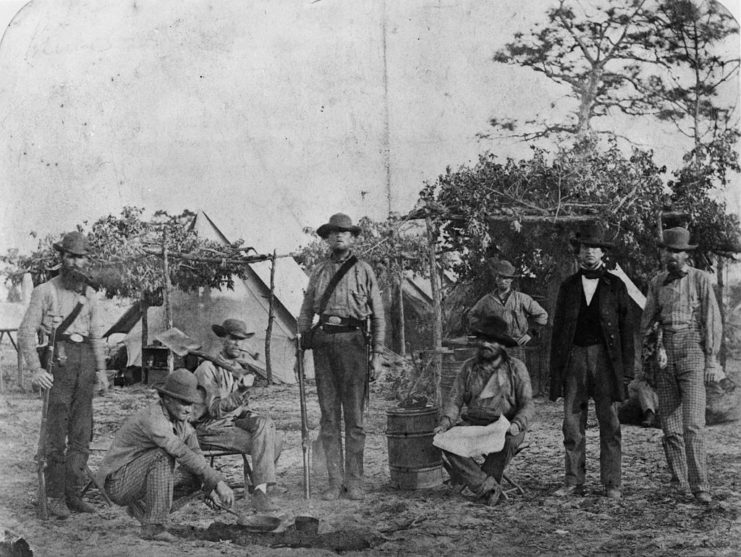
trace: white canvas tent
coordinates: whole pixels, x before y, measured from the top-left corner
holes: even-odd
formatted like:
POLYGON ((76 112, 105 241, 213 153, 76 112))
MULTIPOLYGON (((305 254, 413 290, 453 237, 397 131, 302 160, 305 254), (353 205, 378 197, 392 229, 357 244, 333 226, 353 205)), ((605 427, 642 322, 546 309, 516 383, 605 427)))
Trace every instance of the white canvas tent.
MULTIPOLYGON (((202 289, 197 292, 187 293, 175 289, 171 294, 173 325, 202 344, 204 351, 218 350, 219 340, 212 332, 211 325, 227 318, 237 318, 246 322, 248 327, 257 334, 245 341, 246 348, 253 352, 258 352, 258 367, 265 367, 265 341, 268 321, 270 261, 249 264, 244 281, 235 277, 233 290, 202 289)), ((295 345, 293 341, 296 331, 296 322, 308 278, 298 264, 291 258, 276 258, 274 319, 271 337, 271 362, 274 382, 294 383, 295 345)), ((227 239, 205 212, 199 211, 192 225, 200 237, 219 243, 227 243, 227 239)), ((128 365, 141 365, 141 319, 126 334, 125 341, 129 357, 128 365)), ((166 329, 163 307, 148 309, 149 341, 166 329)), ((313 363, 311 357, 305 357, 306 375, 313 378, 313 363)))

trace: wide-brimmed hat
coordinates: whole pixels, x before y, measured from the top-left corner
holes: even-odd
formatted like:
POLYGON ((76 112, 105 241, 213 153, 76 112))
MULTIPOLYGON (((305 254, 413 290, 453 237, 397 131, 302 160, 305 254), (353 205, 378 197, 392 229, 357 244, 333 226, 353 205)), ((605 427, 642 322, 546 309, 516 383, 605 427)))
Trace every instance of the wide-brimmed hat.
POLYGON ((221 325, 217 324, 213 324, 212 327, 213 332, 219 337, 224 337, 228 335, 241 339, 251 338, 255 333, 251 331, 248 331, 247 327, 244 321, 236 319, 225 319, 221 325))
POLYGON ((675 227, 665 230, 663 233, 662 241, 657 242, 659 246, 664 248, 681 251, 688 251, 696 249, 699 245, 695 244, 689 244, 690 234, 688 230, 682 227, 675 227))
POLYGON ((483 340, 493 340, 506 347, 513 347, 518 345, 517 341, 507 333, 507 324, 501 317, 494 315, 489 315, 483 319, 480 323, 471 329, 471 335, 483 340))
POLYGON ((590 223, 584 225, 576 232, 575 237, 570 240, 570 242, 576 249, 581 245, 599 247, 605 249, 610 249, 614 247, 614 243, 610 242, 606 239, 606 232, 603 227, 596 223, 590 223))
POLYGON ((159 392, 190 403, 199 403, 204 399, 198 389, 198 382, 194 374, 185 368, 179 368, 168 375, 163 385, 154 388, 159 392))
POLYGON ((53 246, 59 252, 82 256, 89 254, 89 242, 87 236, 79 232, 75 231, 69 233, 64 236, 61 242, 54 243, 53 246))
POLYGON ((491 258, 488 262, 489 269, 500 277, 505 278, 514 278, 517 276, 515 267, 507 260, 502 260, 491 258))
POLYGON ((338 213, 331 216, 328 223, 323 224, 317 229, 317 233, 321 238, 325 238, 333 231, 349 231, 356 236, 361 232, 361 228, 353 224, 351 218, 347 215, 342 213, 338 213))

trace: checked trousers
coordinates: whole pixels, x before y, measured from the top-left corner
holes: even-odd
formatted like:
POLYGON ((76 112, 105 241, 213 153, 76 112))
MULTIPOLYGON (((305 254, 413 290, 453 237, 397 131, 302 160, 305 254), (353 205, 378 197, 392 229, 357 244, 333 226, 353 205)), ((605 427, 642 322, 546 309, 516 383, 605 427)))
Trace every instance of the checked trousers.
POLYGON ((660 414, 664 435, 663 444, 667 460, 672 476, 672 482, 684 486, 688 483, 692 492, 696 493, 709 490, 703 432, 705 421, 706 395, 704 380, 705 356, 700 343, 701 339, 699 331, 684 330, 675 333, 664 331, 664 341, 668 362, 666 369, 657 369, 656 380, 660 414))

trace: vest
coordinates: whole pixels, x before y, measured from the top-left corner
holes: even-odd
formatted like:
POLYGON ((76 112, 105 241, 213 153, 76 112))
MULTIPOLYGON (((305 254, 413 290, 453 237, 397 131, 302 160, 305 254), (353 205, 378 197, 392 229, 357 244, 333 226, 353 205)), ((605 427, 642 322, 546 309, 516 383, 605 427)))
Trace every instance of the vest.
POLYGON ((591 304, 587 305, 584 293, 580 296, 581 301, 575 331, 573 345, 584 347, 603 343, 603 339, 602 328, 600 323, 599 300, 599 294, 601 286, 601 281, 597 287, 592 298, 591 304))

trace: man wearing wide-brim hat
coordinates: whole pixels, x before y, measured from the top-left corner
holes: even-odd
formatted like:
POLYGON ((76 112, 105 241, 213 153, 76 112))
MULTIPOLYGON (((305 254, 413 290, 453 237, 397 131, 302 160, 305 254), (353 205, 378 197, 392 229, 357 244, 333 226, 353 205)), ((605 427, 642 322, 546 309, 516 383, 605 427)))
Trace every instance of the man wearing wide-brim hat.
MULTIPOLYGON (((540 327, 547 325, 548 315, 546 310, 531 297, 512 288, 513 281, 517 276, 515 267, 507 260, 491 258, 487 263, 495 286, 493 290, 478 300, 468 313, 469 328, 475 328, 490 315, 495 315, 506 321, 508 334, 516 340, 518 346, 526 346, 538 332, 535 326, 540 327), (534 323, 532 327, 530 321, 534 323)), ((517 348, 513 348, 508 355, 522 359, 524 355, 523 351, 517 348)))
POLYGON ((163 385, 158 388, 160 399, 129 417, 119 429, 96 474, 99 481, 113 502, 127 506, 129 514, 141 522, 141 536, 145 539, 171 542, 177 539, 167 528, 175 490, 182 494, 200 489, 214 501, 230 508, 234 501, 233 492, 219 472, 209 466, 201 451, 195 431, 189 422, 193 406, 202 401, 203 395, 193 374, 188 369, 178 369, 168 375, 163 385))
POLYGON ((662 330, 666 359, 654 368, 662 428, 664 433, 663 445, 671 474, 671 485, 681 491, 690 489, 699 503, 709 504, 712 500, 709 490, 704 438, 706 395, 705 384, 717 381, 722 375, 717 359, 721 344, 722 334, 721 317, 709 274, 689 266, 690 253, 698 246, 690 243, 690 232, 682 226, 665 230, 659 243, 662 261, 666 268, 651 280, 641 321, 642 339, 656 321, 662 330))
POLYGON ((563 429, 565 456, 565 472, 564 485, 555 492, 555 496, 568 496, 580 493, 584 490, 586 479, 586 438, 585 433, 590 397, 594 400, 600 432, 600 480, 607 498, 617 499, 621 497, 621 463, 622 455, 621 432, 616 403, 622 402, 626 396, 627 385, 633 377, 634 350, 633 327, 630 317, 630 299, 622 279, 606 270, 603 260, 605 252, 614 246, 606 237, 606 231, 598 223, 589 223, 581 228, 571 242, 575 248, 580 270, 565 279, 560 286, 553 318, 550 364, 551 379, 550 398, 555 401, 560 397, 564 397, 564 414, 563 429))
POLYGON ((280 453, 282 435, 277 432, 274 422, 268 415, 258 413, 249 409, 249 393, 255 377, 249 370, 249 365, 244 356, 249 352, 243 346, 244 341, 254 336, 254 332, 248 329, 244 321, 234 318, 227 318, 220 324, 212 324, 212 332, 221 339, 221 348, 213 361, 204 359, 194 373, 199 385, 205 392, 204 400, 195 405, 191 421, 195 426, 201 448, 242 452, 252 456, 252 481, 255 486, 245 485, 245 497, 252 486, 252 506, 256 512, 269 512, 277 510, 270 500, 267 487, 276 483, 275 463, 280 453), (233 370, 244 370, 236 374, 233 370))
POLYGON ((326 458, 328 475, 328 488, 321 494, 324 500, 334 500, 341 496, 357 500, 364 498, 363 473, 363 461, 365 440, 364 411, 369 394, 369 383, 380 370, 385 331, 383 308, 378 282, 371 266, 354 255, 352 249, 360 230, 345 213, 337 213, 318 229, 317 233, 326 240, 331 252, 329 258, 319 263, 311 273, 298 320, 298 328, 303 340, 311 339, 310 345, 305 342, 304 348, 312 348, 321 416, 320 437, 326 458), (340 417, 344 414, 345 427, 344 462, 343 457, 340 417), (369 364, 367 350, 372 350, 372 358, 369 364), (318 322, 312 326, 314 315, 318 315, 318 322))
POLYGON ((483 502, 490 505, 496 504, 501 496, 500 483, 506 467, 522 442, 534 412, 531 383, 527 369, 521 360, 509 357, 508 351, 517 345, 517 341, 509 335, 507 323, 497 315, 489 315, 479 322, 471 332, 478 346, 477 355, 464 363, 445 402, 439 425, 435 428, 434 433, 444 432, 454 426, 489 425, 503 415, 510 423, 501 452, 487 454, 482 466, 471 458, 445 451, 443 461, 453 483, 465 485, 483 502), (466 410, 461 416, 461 410, 465 405, 466 410))
POLYGON ((94 507, 81 499, 80 493, 87 481, 87 464, 92 433, 93 413, 92 401, 96 383, 103 393, 108 385, 103 344, 101 337, 103 330, 95 292, 87 283, 86 272, 90 248, 87 236, 76 231, 64 235, 62 240, 53 244, 61 259, 58 275, 34 288, 29 304, 18 332, 20 349, 32 374, 31 382, 34 386, 49 391, 46 452, 47 457, 46 482, 49 512, 59 518, 67 518, 71 512, 95 512, 94 507), (53 370, 51 374, 42 366, 36 346, 39 332, 51 342, 50 335, 55 329, 53 370))

